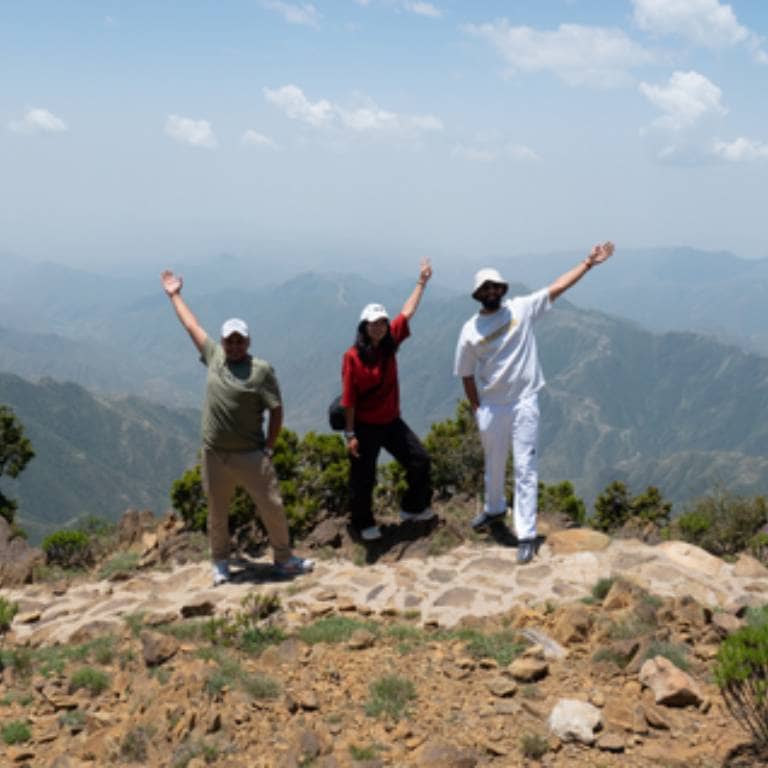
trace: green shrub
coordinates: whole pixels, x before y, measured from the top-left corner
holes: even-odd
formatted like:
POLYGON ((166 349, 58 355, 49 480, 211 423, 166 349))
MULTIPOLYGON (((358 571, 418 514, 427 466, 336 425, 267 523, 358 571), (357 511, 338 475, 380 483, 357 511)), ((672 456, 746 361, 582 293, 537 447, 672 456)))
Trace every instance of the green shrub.
POLYGON ((657 656, 664 657, 674 664, 677 668, 687 672, 690 666, 687 656, 688 654, 688 648, 682 644, 674 644, 667 642, 653 641, 647 649, 644 656, 644 660, 651 659, 657 656))
POLYGON ((549 744, 546 738, 537 734, 526 733, 521 738, 521 751, 524 757, 535 760, 539 760, 549 751, 549 744))
POLYGON ((768 562, 768 532, 760 531, 749 540, 748 549, 752 556, 764 563, 768 562))
MULTIPOLYGON (((0 477, 4 475, 15 479, 35 455, 30 442, 24 435, 23 427, 9 406, 0 404, 0 477)), ((12 527, 18 506, 16 501, 7 497, 0 490, 0 515, 4 517, 12 527)))
POLYGON ((641 523, 652 523, 660 528, 669 524, 672 504, 664 500, 659 490, 653 486, 648 486, 644 492, 632 498, 626 484, 615 480, 599 494, 594 505, 595 513, 589 520, 590 527, 608 533, 618 530, 632 519, 641 523))
POLYGON ((89 566, 93 560, 89 536, 82 531, 60 530, 46 537, 42 543, 42 548, 46 556, 46 563, 50 565, 56 565, 66 568, 81 568, 89 566))
POLYGON ((454 418, 433 424, 424 442, 425 446, 431 457, 431 476, 433 488, 438 495, 444 498, 461 493, 475 495, 481 493, 483 488, 484 457, 474 416, 467 400, 463 400, 458 403, 454 418))
MULTIPOLYGON (((699 499, 682 515, 675 521, 675 525, 682 539, 697 545, 718 556, 733 555, 745 550, 758 532, 768 521, 768 504, 764 497, 758 496, 752 499, 736 495, 721 489, 717 489, 712 493, 699 499)), ((762 540, 758 537, 757 544, 762 540)))
POLYGON ((10 627, 14 618, 18 611, 18 604, 10 601, 3 597, 0 597, 0 633, 6 632, 10 627))
POLYGON ((31 732, 26 722, 15 720, 7 723, 2 726, 1 732, 3 741, 7 744, 11 745, 25 742, 31 740, 31 732))
POLYGON ((370 622, 364 622, 343 616, 326 616, 311 624, 301 628, 298 633, 301 640, 309 644, 323 643, 334 644, 348 640, 357 629, 365 629, 376 632, 376 625, 370 622))
MULTIPOLYGON (((292 430, 282 429, 275 445, 272 463, 277 475, 286 514, 292 533, 301 533, 313 527, 320 511, 325 510, 336 513, 346 510, 348 498, 348 462, 344 443, 338 435, 307 433, 301 441, 292 430)), ((196 465, 173 483, 170 494, 173 508, 179 512, 188 530, 205 531, 207 520, 207 504, 202 485, 200 465, 196 465)), ((230 503, 229 512, 231 528, 236 529, 256 519, 254 504, 246 492, 238 486, 230 503)))
POLYGON ((78 670, 71 676, 69 688, 71 692, 81 689, 85 689, 93 696, 97 695, 105 690, 109 687, 109 676, 104 672, 89 667, 85 667, 78 670))
POLYGON ((408 703, 416 698, 416 693, 413 684, 409 679, 393 675, 389 675, 378 679, 369 686, 369 699, 366 705, 366 712, 369 716, 376 717, 384 715, 397 720, 405 713, 408 703))
POLYGON ((515 634, 507 631, 487 635, 475 630, 459 630, 456 635, 467 642, 466 650, 469 655, 475 658, 493 658, 500 666, 506 666, 526 648, 526 644, 518 639, 515 634))
POLYGON ((768 623, 763 623, 756 626, 746 626, 726 638, 719 649, 714 675, 729 710, 736 720, 750 733, 761 748, 768 746, 768 623))
POLYGON ((128 551, 122 551, 116 553, 107 560, 99 569, 98 578, 107 580, 114 578, 119 574, 124 575, 130 574, 138 569, 140 560, 139 553, 128 551))
POLYGON ((136 763, 146 764, 148 757, 148 749, 151 738, 153 734, 153 729, 143 726, 136 726, 127 731, 120 745, 120 757, 126 761, 136 763))
POLYGON ((591 596, 597 601, 603 601, 615 582, 615 578, 608 578, 602 578, 598 580, 591 590, 591 596))
POLYGON ((576 495, 572 484, 568 481, 564 481, 558 484, 549 485, 539 482, 538 489, 538 509, 540 514, 562 515, 577 525, 583 525, 586 519, 586 508, 583 500, 576 495))

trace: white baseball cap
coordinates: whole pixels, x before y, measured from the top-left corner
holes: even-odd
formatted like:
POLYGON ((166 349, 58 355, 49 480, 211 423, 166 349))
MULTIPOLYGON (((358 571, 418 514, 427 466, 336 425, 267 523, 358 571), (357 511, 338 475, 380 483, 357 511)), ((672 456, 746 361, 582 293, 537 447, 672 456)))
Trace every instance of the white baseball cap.
POLYGON ((485 268, 480 270, 475 274, 472 295, 473 298, 477 299, 476 295, 479 289, 487 282, 499 284, 504 286, 504 291, 502 295, 506 294, 508 287, 508 283, 500 274, 496 269, 490 268, 485 268))
POLYGON ((365 306, 360 315, 360 321, 373 322, 382 318, 387 319, 389 318, 387 311, 383 305, 376 303, 372 303, 365 306))
POLYGON ((236 318, 230 318, 224 322, 221 328, 221 338, 226 339, 233 334, 237 333, 245 338, 249 338, 249 332, 247 324, 242 319, 236 318))

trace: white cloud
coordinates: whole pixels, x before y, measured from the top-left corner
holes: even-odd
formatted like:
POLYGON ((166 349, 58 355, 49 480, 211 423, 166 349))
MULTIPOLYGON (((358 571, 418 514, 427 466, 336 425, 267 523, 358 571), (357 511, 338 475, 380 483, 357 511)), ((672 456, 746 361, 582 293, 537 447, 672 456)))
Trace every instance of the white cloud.
POLYGON ((166 119, 165 129, 166 134, 179 143, 187 144, 191 146, 213 149, 217 147, 218 143, 209 122, 205 120, 196 120, 175 115, 171 115, 166 119))
POLYGON ((731 142, 715 141, 712 148, 713 154, 722 159, 731 162, 745 162, 764 159, 768 159, 768 144, 756 141, 744 137, 740 137, 731 142))
POLYGON ((745 44, 751 50, 754 60, 762 64, 768 64, 768 55, 762 47, 763 39, 746 27, 740 24, 731 6, 716 0, 632 0, 634 7, 634 20, 641 29, 660 35, 677 35, 698 45, 713 49, 745 44))
POLYGON ((488 163, 495 162, 498 158, 497 152, 491 149, 479 147, 469 146, 459 144, 454 146, 451 151, 451 155, 458 158, 475 162, 488 163))
POLYGON ((359 134, 380 135, 412 136, 427 132, 443 131, 443 122, 433 115, 402 115, 381 108, 369 100, 363 99, 365 103, 361 106, 349 107, 338 105, 326 99, 321 99, 315 102, 309 101, 299 87, 294 85, 286 85, 276 89, 264 88, 265 98, 284 112, 287 117, 303 122, 315 128, 329 128, 333 127, 359 134))
POLYGON ((711 113, 723 115, 728 111, 721 103, 721 89, 698 72, 692 71, 685 72, 675 71, 666 86, 652 85, 644 82, 639 85, 640 90, 652 104, 665 114, 654 123, 659 127, 681 130, 692 125, 704 116, 711 113))
POLYGON ((46 109, 38 108, 29 108, 21 120, 9 122, 8 127, 11 131, 24 134, 65 132, 69 129, 64 121, 46 109))
POLYGON ((403 5, 404 8, 412 13, 431 18, 442 18, 442 11, 431 3, 427 2, 405 2, 403 5))
POLYGON ((634 20, 641 29, 658 34, 676 34, 697 44, 714 48, 738 44, 747 41, 750 36, 749 30, 739 23, 730 5, 720 3, 719 0, 632 0, 634 8, 634 20))
POLYGON ((465 32, 489 41, 507 62, 511 73, 549 71, 571 85, 589 84, 606 87, 622 84, 627 81, 627 69, 651 63, 654 59, 654 55, 630 39, 622 30, 569 24, 564 24, 552 31, 538 30, 525 26, 511 26, 506 18, 492 23, 465 26, 465 32))
POLYGON ((247 129, 241 137, 241 142, 245 145, 275 150, 278 149, 278 145, 270 138, 252 129, 247 129))
POLYGON ((520 162, 540 161, 540 157, 535 151, 524 145, 511 143, 501 148, 485 145, 472 145, 456 144, 451 151, 451 156, 473 162, 490 163, 505 159, 520 162))
POLYGON ((522 161, 539 161, 541 158, 535 151, 524 145, 514 144, 510 144, 505 147, 505 152, 507 156, 515 160, 522 161))
POLYGON ((264 94, 267 101, 282 109, 289 118, 299 120, 315 127, 321 127, 330 123, 333 119, 334 108, 329 101, 323 99, 313 103, 306 99, 301 89, 294 85, 287 85, 277 89, 264 88, 264 94))
POLYGON ((306 4, 300 5, 283 2, 280 0, 263 0, 262 5, 267 9, 275 12, 282 16, 285 21, 291 24, 310 26, 316 27, 319 23, 320 15, 316 8, 311 4, 306 4))

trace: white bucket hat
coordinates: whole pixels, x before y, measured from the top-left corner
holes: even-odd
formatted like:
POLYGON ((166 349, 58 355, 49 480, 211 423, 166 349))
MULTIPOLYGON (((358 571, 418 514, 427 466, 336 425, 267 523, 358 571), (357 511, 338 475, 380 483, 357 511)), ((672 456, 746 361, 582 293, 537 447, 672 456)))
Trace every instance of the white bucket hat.
POLYGON ((236 318, 230 318, 224 322, 221 328, 221 338, 226 339, 233 334, 237 333, 245 338, 249 338, 249 332, 247 324, 242 319, 236 318))
POLYGON ((502 295, 506 294, 508 287, 508 283, 500 274, 496 269, 490 268, 485 268, 480 270, 475 274, 472 295, 473 298, 477 299, 477 293, 484 283, 489 282, 499 284, 504 286, 504 290, 502 295))
POLYGON ((389 318, 387 311, 383 305, 376 303, 372 303, 365 306, 360 315, 360 321, 373 322, 382 318, 387 319, 389 318))

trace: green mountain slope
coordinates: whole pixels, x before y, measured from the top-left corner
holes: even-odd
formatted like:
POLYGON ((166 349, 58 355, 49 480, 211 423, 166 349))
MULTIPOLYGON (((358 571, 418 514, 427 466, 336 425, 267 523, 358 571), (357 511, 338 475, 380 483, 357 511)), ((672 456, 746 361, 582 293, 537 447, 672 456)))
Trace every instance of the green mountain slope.
POLYGON ((117 398, 97 398, 78 385, 61 383, 48 379, 34 384, 10 374, 0 373, 0 402, 11 405, 22 424, 37 454, 8 492, 19 500, 19 522, 32 534, 59 527, 82 515, 91 514, 114 520, 128 507, 165 511, 168 506, 169 485, 195 458, 198 434, 198 414, 193 411, 174 410, 133 397, 117 398))

